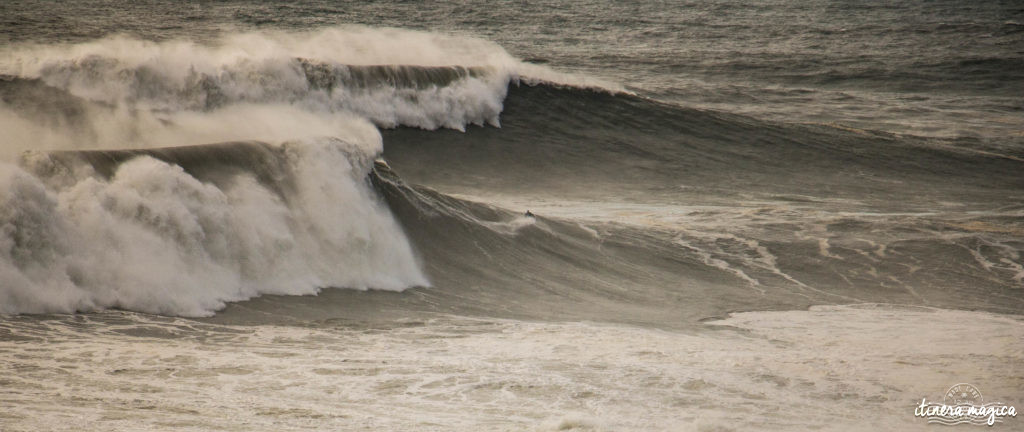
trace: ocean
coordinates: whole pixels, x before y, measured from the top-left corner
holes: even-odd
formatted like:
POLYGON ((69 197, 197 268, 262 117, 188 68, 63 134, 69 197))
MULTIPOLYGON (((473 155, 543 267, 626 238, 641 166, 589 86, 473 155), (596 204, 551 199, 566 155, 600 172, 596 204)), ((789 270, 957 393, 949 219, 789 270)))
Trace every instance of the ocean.
MULTIPOLYGON (((661 431, 918 430, 931 424, 914 409, 959 384, 971 384, 988 403, 1024 407, 1024 8, 1019 2, 768 0, 518 2, 168 1, 7 0, 0 5, 0 431, 141 430, 661 431)), ((1002 416, 993 427, 1014 430, 1024 418, 1002 416)))

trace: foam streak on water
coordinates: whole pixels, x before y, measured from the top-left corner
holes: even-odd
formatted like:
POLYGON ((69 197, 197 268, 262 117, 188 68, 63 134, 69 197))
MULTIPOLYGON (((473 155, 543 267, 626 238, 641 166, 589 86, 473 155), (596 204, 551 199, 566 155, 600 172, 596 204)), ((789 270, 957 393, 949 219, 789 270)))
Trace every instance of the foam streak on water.
POLYGON ((711 323, 694 334, 612 325, 481 320, 440 316, 423 322, 406 322, 383 331, 326 325, 316 328, 211 326, 187 320, 119 314, 5 321, 2 328, 3 392, 5 430, 207 430, 214 429, 267 430, 627 430, 776 430, 813 429, 831 430, 924 429, 925 420, 913 417, 913 407, 924 397, 935 399, 950 385, 966 378, 984 390, 987 400, 1022 400, 1024 348, 1019 338, 1024 324, 1017 318, 983 313, 878 305, 817 307, 807 311, 742 313, 711 323))

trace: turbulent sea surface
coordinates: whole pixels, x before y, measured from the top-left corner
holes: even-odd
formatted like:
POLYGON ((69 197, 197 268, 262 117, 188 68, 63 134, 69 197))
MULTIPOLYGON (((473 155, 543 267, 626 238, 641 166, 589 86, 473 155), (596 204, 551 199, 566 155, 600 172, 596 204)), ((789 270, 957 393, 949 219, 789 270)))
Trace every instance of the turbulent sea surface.
MULTIPOLYGON (((1024 10, 1017 2, 837 2, 812 0, 648 2, 461 2, 442 5, 414 2, 52 2, 9 0, 0 8, 0 430, 34 430, 903 430, 926 427, 913 408, 958 383, 973 383, 985 397, 1024 409, 1024 10)), ((1024 418, 1009 418, 993 427, 1018 428, 1024 418)))

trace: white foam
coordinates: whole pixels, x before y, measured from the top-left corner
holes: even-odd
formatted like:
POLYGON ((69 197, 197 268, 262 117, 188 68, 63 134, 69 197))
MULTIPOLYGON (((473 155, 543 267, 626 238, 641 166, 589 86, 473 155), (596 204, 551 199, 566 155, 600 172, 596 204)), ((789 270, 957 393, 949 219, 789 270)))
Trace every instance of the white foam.
MULTIPOLYGON (((342 111, 357 115, 384 127, 406 126, 463 130, 469 124, 497 126, 508 84, 521 79, 620 90, 616 85, 521 62, 494 43, 475 38, 395 29, 350 26, 295 33, 269 31, 226 35, 207 44, 181 40, 155 42, 116 36, 85 43, 62 45, 15 44, 0 48, 0 73, 24 79, 35 79, 89 102, 73 121, 66 118, 43 118, 27 109, 0 103, 0 125, 16 132, 0 136, 0 150, 46 149, 143 147, 168 143, 159 132, 189 130, 194 123, 213 122, 220 117, 237 118, 240 106, 272 106, 249 118, 246 128, 234 122, 219 127, 198 129, 208 135, 231 135, 233 139, 272 140, 260 135, 268 125, 291 124, 311 115, 329 116, 342 111), (421 82, 416 85, 396 85, 385 80, 379 86, 333 85, 323 88, 311 84, 300 62, 307 61, 339 70, 342 76, 348 66, 370 65, 474 68, 478 72, 444 83, 421 82), (268 121, 268 113, 279 113, 279 119, 268 121)), ((197 144, 204 133, 179 135, 173 145, 197 144)))
MULTIPOLYGON (((443 317, 383 331, 344 327, 214 326, 181 319, 162 319, 129 314, 106 316, 87 315, 60 320, 0 320, 0 330, 14 338, 45 339, 46 344, 0 341, 0 368, 6 367, 4 379, 20 392, 0 413, 0 419, 15 430, 130 430, 165 429, 172 424, 198 430, 231 428, 244 418, 247 430, 542 430, 614 431, 831 430, 931 430, 924 419, 913 417, 920 398, 939 399, 949 386, 965 381, 977 386, 988 400, 1021 406, 1024 396, 1020 389, 1024 323, 1017 317, 976 312, 882 305, 814 307, 807 311, 741 313, 709 324, 707 329, 681 332, 615 325, 530 322, 443 317)), ((1022 420, 1007 418, 1007 427, 1022 420)))
POLYGON ((0 314, 86 311, 114 307, 154 313, 193 316, 209 315, 227 302, 246 299, 261 294, 313 294, 323 287, 396 290, 428 284, 399 226, 365 181, 374 152, 333 139, 286 143, 287 155, 296 188, 285 200, 247 174, 239 174, 223 189, 190 176, 182 168, 145 156, 122 163, 110 180, 78 173, 51 190, 39 179, 11 164, 0 164, 0 284, 0 314))

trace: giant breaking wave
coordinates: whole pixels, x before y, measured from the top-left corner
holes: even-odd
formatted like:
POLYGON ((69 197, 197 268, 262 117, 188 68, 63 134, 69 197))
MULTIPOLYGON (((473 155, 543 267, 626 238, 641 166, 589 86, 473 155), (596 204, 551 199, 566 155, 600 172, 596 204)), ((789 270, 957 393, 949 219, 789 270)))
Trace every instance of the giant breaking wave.
POLYGON ((368 174, 382 146, 378 127, 464 128, 469 124, 497 124, 508 83, 525 73, 551 81, 575 79, 515 60, 497 45, 477 39, 398 30, 349 27, 302 33, 239 33, 204 43, 185 41, 150 42, 126 37, 113 37, 77 45, 16 45, 0 49, 0 153, 7 162, 0 163, 0 314, 86 311, 113 308, 186 316, 210 315, 228 302, 265 294, 313 294, 323 287, 397 290, 429 284, 402 230, 369 184, 368 174))

